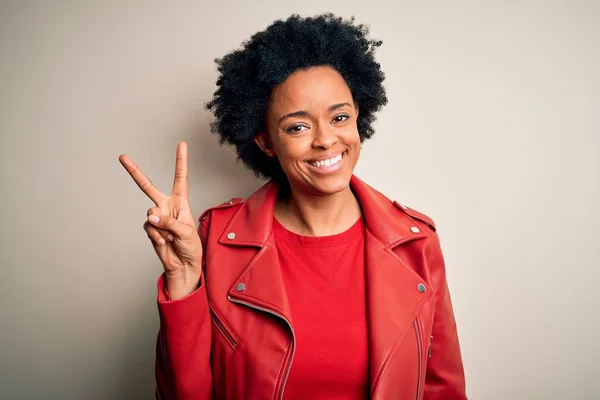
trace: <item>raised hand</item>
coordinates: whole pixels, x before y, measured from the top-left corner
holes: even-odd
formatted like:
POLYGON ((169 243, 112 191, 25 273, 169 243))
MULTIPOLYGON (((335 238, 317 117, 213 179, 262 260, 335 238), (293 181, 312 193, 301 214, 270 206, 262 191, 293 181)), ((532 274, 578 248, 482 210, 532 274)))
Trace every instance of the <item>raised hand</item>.
POLYGON ((179 142, 177 149, 175 175, 173 187, 171 194, 167 196, 157 189, 151 181, 134 162, 131 158, 123 153, 118 159, 142 191, 155 203, 156 207, 147 210, 147 220, 143 225, 165 270, 166 285, 171 299, 177 299, 185 296, 196 290, 200 282, 202 259, 202 244, 196 228, 196 224, 189 205, 188 188, 187 146, 185 142, 179 142))

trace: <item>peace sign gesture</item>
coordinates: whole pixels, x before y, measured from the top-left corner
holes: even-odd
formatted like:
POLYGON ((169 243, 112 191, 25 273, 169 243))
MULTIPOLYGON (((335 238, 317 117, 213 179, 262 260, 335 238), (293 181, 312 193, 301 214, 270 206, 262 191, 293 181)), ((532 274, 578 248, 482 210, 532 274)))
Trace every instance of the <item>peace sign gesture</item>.
POLYGON ((196 227, 189 203, 188 188, 187 143, 179 142, 177 151, 174 184, 170 195, 163 194, 128 156, 123 153, 118 159, 142 191, 155 203, 155 207, 148 209, 147 213, 148 217, 144 227, 163 266, 165 271, 167 289, 171 298, 176 299, 183 297, 193 292, 198 286, 201 274, 202 256, 202 245, 196 227))

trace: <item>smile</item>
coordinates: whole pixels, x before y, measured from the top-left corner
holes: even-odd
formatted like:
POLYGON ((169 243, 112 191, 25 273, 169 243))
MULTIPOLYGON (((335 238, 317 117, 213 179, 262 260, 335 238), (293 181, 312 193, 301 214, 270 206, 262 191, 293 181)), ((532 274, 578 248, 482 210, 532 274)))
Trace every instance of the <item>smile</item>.
POLYGON ((324 168, 333 166, 337 164, 341 161, 343 157, 343 153, 341 153, 336 156, 327 159, 315 161, 307 161, 306 163, 314 167, 319 168, 324 168))
POLYGON ((336 155, 327 155, 328 158, 324 159, 305 161, 304 162, 308 169, 320 175, 333 174, 340 170, 344 164, 344 160, 346 152, 343 152, 336 155))

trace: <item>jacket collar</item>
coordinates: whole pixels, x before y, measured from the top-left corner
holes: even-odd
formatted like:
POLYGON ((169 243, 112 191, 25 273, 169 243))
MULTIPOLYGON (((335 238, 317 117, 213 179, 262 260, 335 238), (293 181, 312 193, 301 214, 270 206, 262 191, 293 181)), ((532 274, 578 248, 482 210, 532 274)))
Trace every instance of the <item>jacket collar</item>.
MULTIPOLYGON (((220 238, 219 243, 226 245, 256 246, 261 247, 268 242, 271 235, 274 209, 279 187, 275 182, 269 181, 246 200, 232 219, 229 225, 220 238), (233 232, 236 236, 228 235, 233 232)), ((411 231, 412 225, 407 217, 394 218, 390 217, 399 214, 396 208, 397 204, 392 202, 382 194, 365 183, 353 174, 350 185, 356 195, 363 210, 367 230, 388 249, 406 241, 426 237, 420 232, 415 233, 411 231)))

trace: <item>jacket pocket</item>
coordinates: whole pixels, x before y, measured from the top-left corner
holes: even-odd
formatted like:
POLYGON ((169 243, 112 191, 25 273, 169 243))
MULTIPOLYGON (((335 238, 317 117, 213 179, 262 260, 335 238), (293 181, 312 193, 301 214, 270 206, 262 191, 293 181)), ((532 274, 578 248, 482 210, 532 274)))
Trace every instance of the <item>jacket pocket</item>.
POLYGON ((220 316, 216 311, 211 305, 209 308, 212 324, 214 329, 228 348, 232 353, 236 349, 239 343, 238 339, 232 331, 228 327, 220 316))

